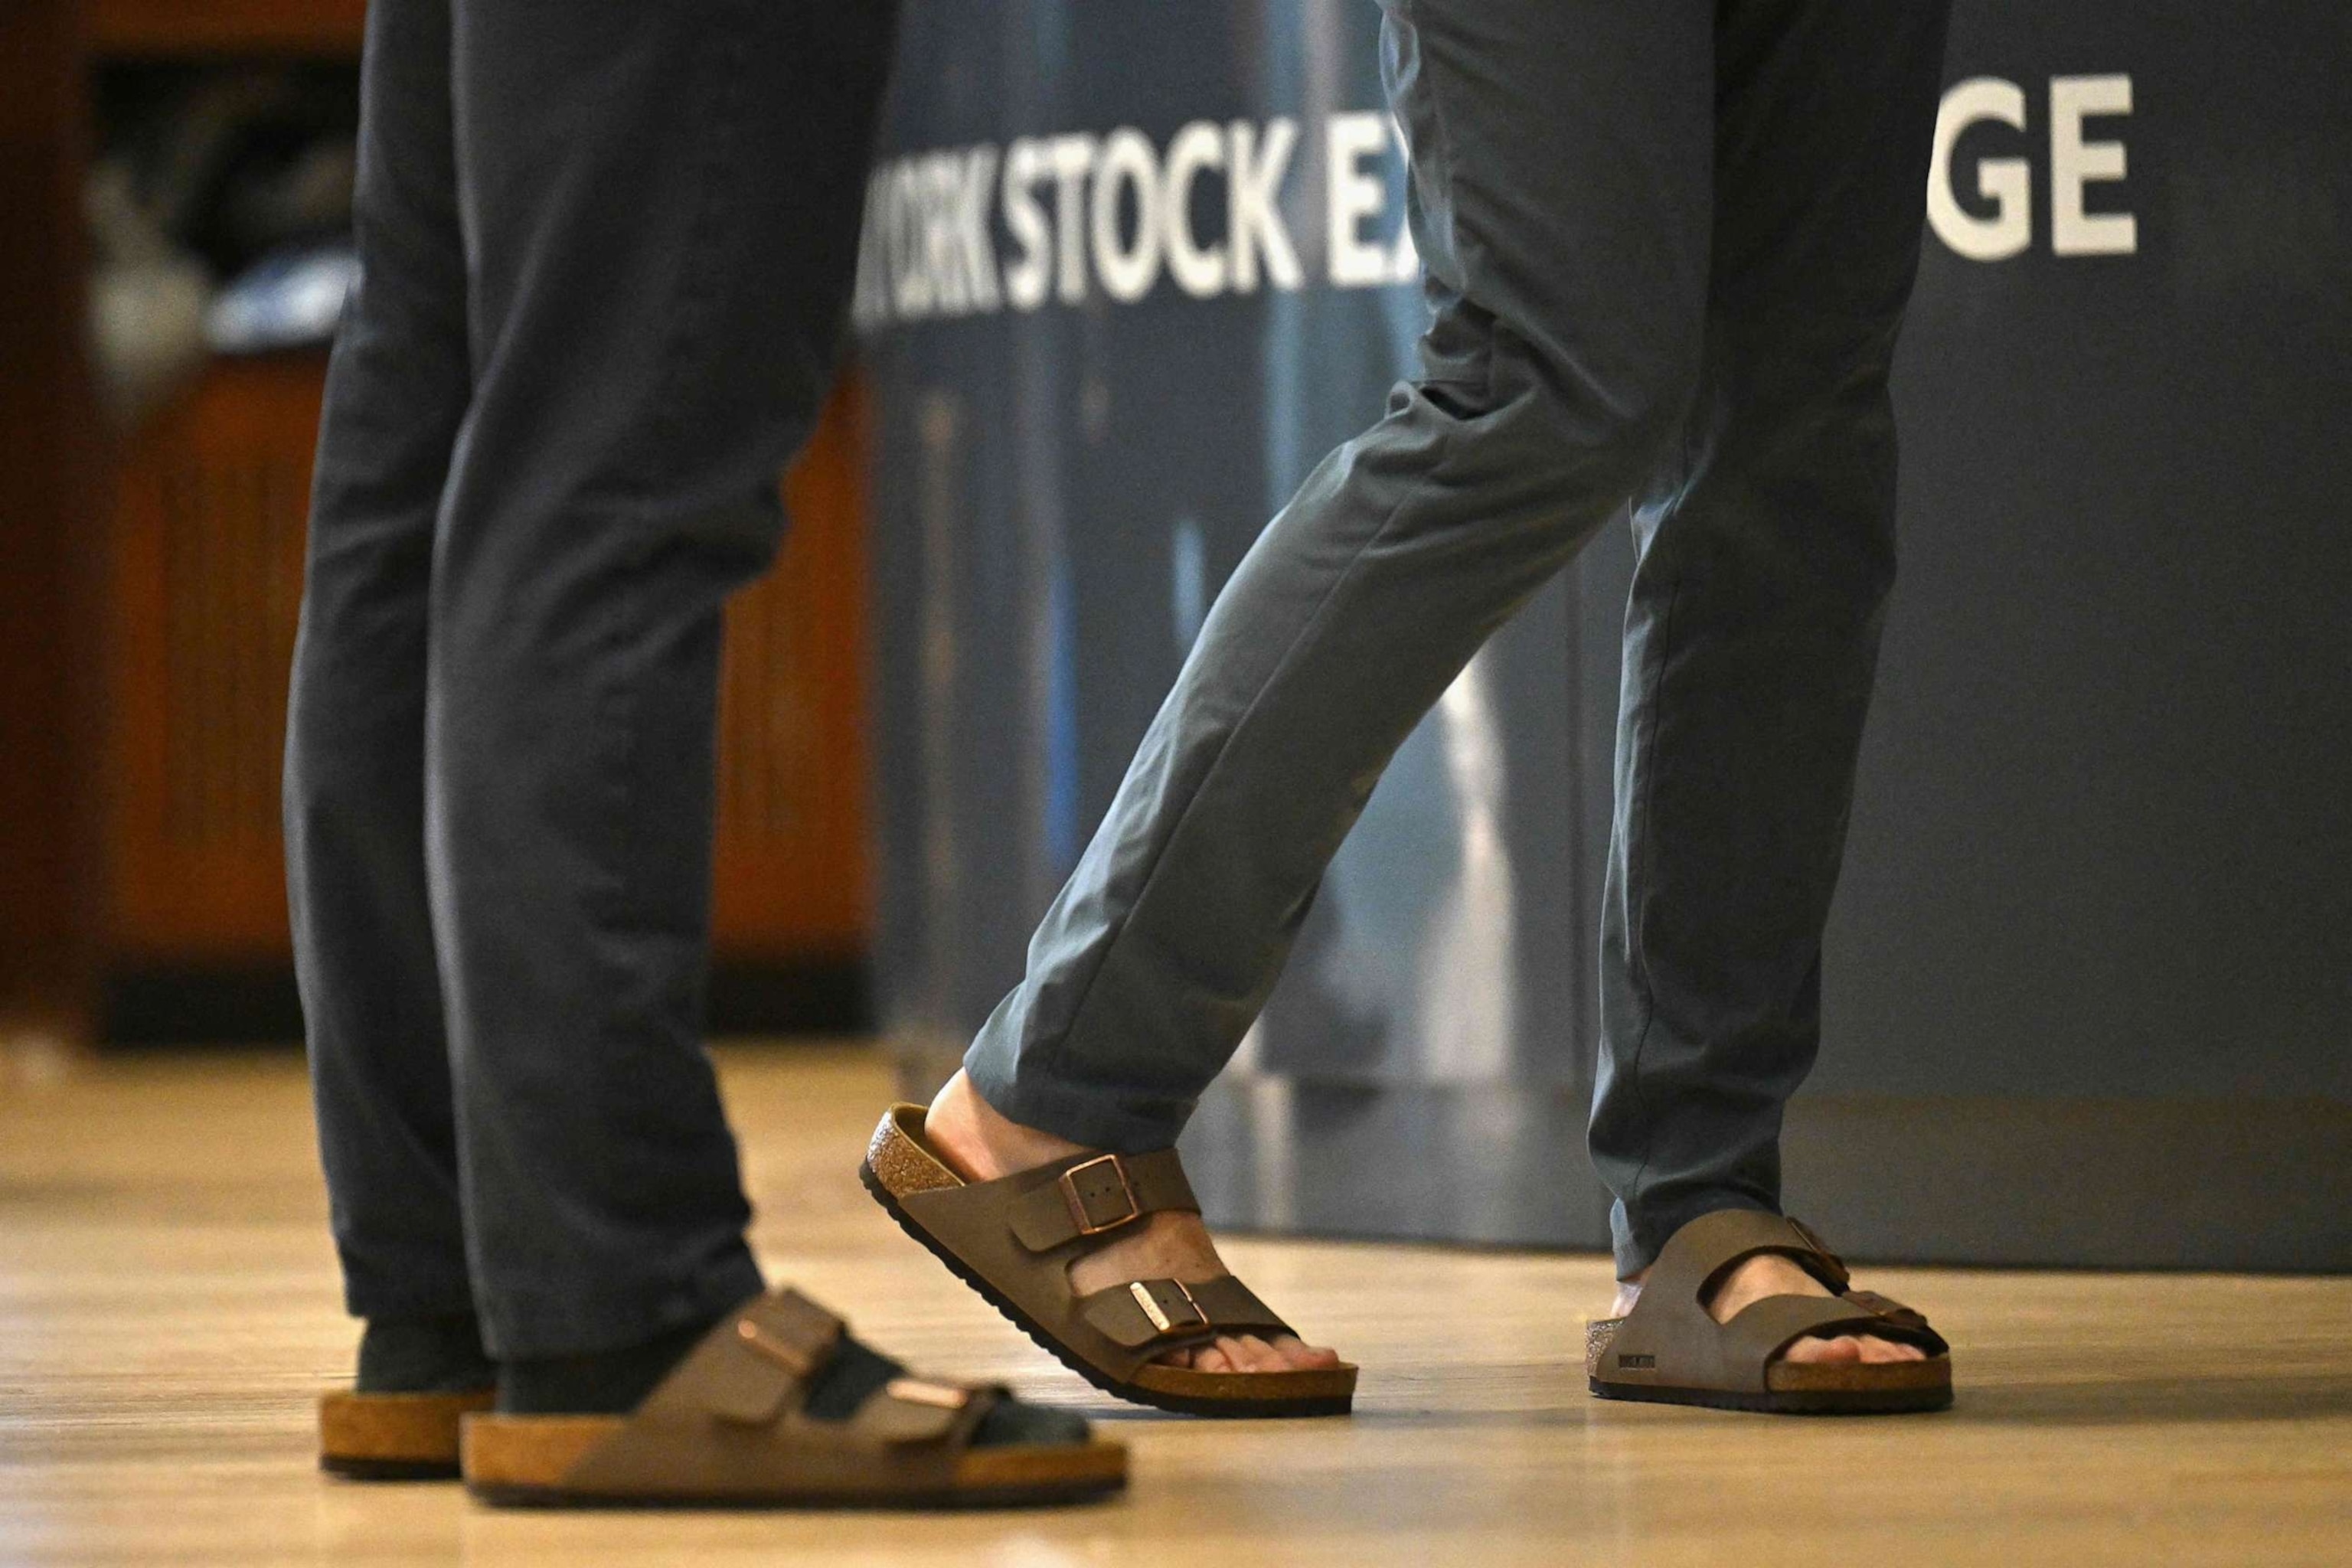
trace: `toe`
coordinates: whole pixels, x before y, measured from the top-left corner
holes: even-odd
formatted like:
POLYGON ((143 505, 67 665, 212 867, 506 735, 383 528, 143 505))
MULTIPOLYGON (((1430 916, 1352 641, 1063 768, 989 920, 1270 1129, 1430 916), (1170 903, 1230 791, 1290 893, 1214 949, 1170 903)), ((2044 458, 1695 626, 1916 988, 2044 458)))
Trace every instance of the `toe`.
POLYGON ((1816 1364, 1845 1363, 1862 1359, 1861 1342, 1852 1335, 1832 1337, 1813 1337, 1799 1340, 1788 1347, 1781 1359, 1790 1363, 1816 1364))
POLYGON ((1219 1340, 1218 1344, 1240 1370, 1252 1373, 1285 1371, 1286 1362, 1265 1341, 1254 1335, 1241 1335, 1219 1340))
POLYGON ((1889 1363, 1924 1360, 1924 1352, 1917 1346, 1866 1336, 1859 1341, 1860 1359, 1867 1363, 1889 1363))
POLYGON ((1329 1370, 1340 1365, 1340 1357, 1335 1350, 1307 1345, 1293 1335, 1281 1335, 1271 1342, 1274 1350, 1289 1369, 1309 1371, 1329 1370))
POLYGON ((1231 1342, 1221 1340, 1212 1344, 1193 1349, 1188 1352, 1190 1359, 1190 1370, 1204 1373, 1230 1373, 1244 1370, 1236 1363, 1227 1348, 1231 1342))

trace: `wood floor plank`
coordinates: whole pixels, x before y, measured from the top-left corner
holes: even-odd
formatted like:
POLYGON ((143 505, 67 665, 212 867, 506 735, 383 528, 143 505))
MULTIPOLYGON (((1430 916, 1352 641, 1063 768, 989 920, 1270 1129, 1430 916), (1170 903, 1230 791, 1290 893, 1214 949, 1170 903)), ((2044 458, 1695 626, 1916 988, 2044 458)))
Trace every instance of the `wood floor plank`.
POLYGON ((299 1061, 289 1054, 110 1059, 0 1089, 0 1564, 987 1564, 993 1568, 1074 1565, 1867 1563, 1918 1564, 2352 1563, 2352 1279, 1881 1269, 1866 1281, 1927 1308, 1955 1341, 1961 1405, 1937 1417, 1811 1422, 1600 1403, 1585 1395, 1578 1360, 1583 1316, 1605 1305, 1610 1270, 1601 1258, 1235 1239, 1230 1260, 1288 1315, 1367 1367, 1356 1418, 1307 1423, 1203 1423, 1110 1405, 1054 1364, 893 1229, 855 1183, 854 1160, 889 1089, 882 1058, 865 1049, 799 1047, 723 1052, 767 1266, 849 1314, 860 1331, 929 1368, 1007 1379, 1031 1396, 1083 1409, 1135 1447, 1132 1497, 1084 1510, 950 1517, 501 1513, 469 1504, 447 1486, 342 1484, 312 1470, 311 1396, 348 1373, 352 1327, 341 1317, 299 1061))

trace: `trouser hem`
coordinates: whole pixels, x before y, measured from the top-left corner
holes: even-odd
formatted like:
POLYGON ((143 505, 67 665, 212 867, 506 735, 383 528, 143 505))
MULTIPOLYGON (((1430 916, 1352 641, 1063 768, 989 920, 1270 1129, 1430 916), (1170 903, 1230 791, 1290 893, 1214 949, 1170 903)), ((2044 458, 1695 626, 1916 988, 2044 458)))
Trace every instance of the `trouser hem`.
POLYGON ((997 1047, 985 1030, 963 1058, 968 1079, 984 1100, 1000 1114, 1023 1126, 1058 1136, 1090 1149, 1135 1153, 1173 1146, 1193 1108, 1190 1102, 1158 1112, 1140 1110, 1098 1088, 1072 1083, 1034 1062, 1018 1063, 1014 1052, 997 1047))
POLYGON ((469 1292, 461 1287, 457 1292, 346 1289, 345 1308, 351 1317, 370 1321, 451 1318, 478 1316, 478 1306, 469 1292))
POLYGON ((709 1322, 767 1289, 764 1276, 747 1247, 738 1244, 687 1282, 668 1289, 638 1288, 623 1294, 533 1294, 511 1297, 482 1315, 486 1349, 497 1360, 536 1360, 603 1353, 636 1345, 696 1324, 709 1322))

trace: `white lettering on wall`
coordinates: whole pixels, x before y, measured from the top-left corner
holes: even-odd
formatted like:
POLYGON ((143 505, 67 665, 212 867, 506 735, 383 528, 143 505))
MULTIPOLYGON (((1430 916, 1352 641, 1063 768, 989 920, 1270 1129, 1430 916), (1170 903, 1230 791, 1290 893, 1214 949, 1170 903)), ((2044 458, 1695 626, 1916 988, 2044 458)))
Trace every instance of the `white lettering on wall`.
MULTIPOLYGON (((1060 133, 912 153, 883 164, 869 180, 854 308, 860 325, 1084 303, 1097 290, 1117 304, 1144 300, 1167 279, 1190 300, 1301 289, 1307 281, 1282 200, 1303 140, 1296 119, 1186 122, 1161 148, 1135 126, 1060 133)), ((2028 252, 2036 238, 2034 138, 2025 89, 2005 79, 1978 76, 1944 93, 1934 137, 1926 210, 1932 233, 1958 256, 1994 263, 2028 252), (1962 140, 1979 154, 1962 164, 1962 140)), ((1323 159, 1325 285, 1340 289, 1377 288, 1415 281, 1420 264, 1394 195, 1406 150, 1395 123, 1384 113, 1356 110, 1328 115, 1312 153, 1323 159)), ((2134 96, 2127 74, 2053 77, 2048 85, 2049 250, 2057 257, 2120 256, 2137 250, 2137 221, 2116 193, 2127 170, 2125 142, 2085 123, 2131 114, 2134 96), (2090 187, 2104 187, 2097 213, 2084 207, 2090 187)))
POLYGON ((1228 221, 1232 290, 1241 293, 1254 292, 1258 283, 1259 259, 1263 256, 1267 280, 1276 289, 1293 291, 1301 286, 1302 274, 1296 254, 1276 206, 1276 196, 1298 134, 1297 121, 1286 116, 1268 121, 1262 145, 1251 122, 1238 120, 1231 124, 1228 221))
POLYGON ((1954 193, 1950 159, 1962 132, 1976 123, 1999 122, 2022 132, 2027 125, 2025 94, 2013 83, 1994 78, 1978 78, 1958 83, 1944 95, 1934 138, 1927 195, 1929 221, 1939 239, 1959 255, 1979 261, 1997 261, 2021 253, 2030 246, 2032 235, 2031 171, 2024 158, 1986 158, 1977 167, 1977 195, 1996 204, 1991 217, 1978 217, 1961 205, 1954 193))
POLYGON ((1082 192, 1095 158, 1096 138, 1081 132, 1054 137, 1048 143, 1048 160, 1055 183, 1055 229, 1058 244, 1057 296, 1063 303, 1078 303, 1086 298, 1086 231, 1080 222, 1082 192))
POLYGON ((2120 181, 2126 174, 2126 152, 2122 141, 2086 142, 2082 122, 2089 117, 2126 115, 2132 110, 2132 81, 2126 74, 2053 78, 2050 84, 2051 137, 2052 249, 2060 256, 2131 254, 2137 251, 2137 220, 2131 213, 2085 214, 2083 189, 2087 183, 2120 181))
MULTIPOLYGON (((1005 158, 1002 202, 1007 226, 1020 252, 1019 258, 1004 269, 1004 289, 1015 308, 1031 311, 1043 304, 1051 288, 1051 232, 1045 214, 1034 188, 1047 168, 1042 142, 1025 137, 1013 142, 1005 158)), ((870 229, 876 222, 870 210, 866 220, 870 229)))
MULTIPOLYGON (((2000 123, 2022 133, 2028 130, 2027 97, 2019 83, 1985 76, 1958 83, 1944 95, 1935 133, 1927 199, 1930 226, 1941 241, 1962 258, 1990 263, 2023 254, 2032 244, 2032 170, 2025 156, 2005 155, 1981 158, 1975 166, 1975 194, 1993 205, 1990 216, 1971 212, 1958 199, 1954 152, 1963 133, 1979 123, 2000 123)), ((2123 180, 2126 167, 2126 147, 2120 140, 2086 140, 2084 119, 2128 114, 2132 109, 2131 79, 2126 74, 2052 78, 2049 86, 2050 121, 2048 132, 2052 253, 2060 257, 2131 254, 2137 252, 2137 218, 2128 212, 2085 213, 2084 185, 2123 180)))
POLYGON ((1370 112, 1334 113, 1327 126, 1328 251, 1331 281, 1339 287, 1370 287, 1390 282, 1390 259, 1386 247, 1363 242, 1360 233, 1363 219, 1381 212, 1388 195, 1382 177, 1363 171, 1363 162, 1384 150, 1390 139, 1387 117, 1370 112))
POLYGON ((1223 243, 1202 244, 1196 239, 1192 227, 1191 204, 1193 182, 1202 171, 1224 169, 1226 139, 1223 130, 1210 121, 1195 121, 1182 127, 1170 143, 1166 159, 1161 212, 1166 225, 1167 268, 1180 288, 1192 298, 1211 298, 1226 290, 1229 275, 1226 247, 1223 243))
POLYGON ((1152 144, 1139 131, 1122 127, 1108 137, 1092 188, 1090 226, 1095 270, 1111 299, 1127 303, 1141 299, 1158 279, 1162 254, 1162 226, 1159 164, 1152 144), (1122 245, 1120 231, 1122 195, 1131 191, 1137 206, 1133 241, 1122 245))

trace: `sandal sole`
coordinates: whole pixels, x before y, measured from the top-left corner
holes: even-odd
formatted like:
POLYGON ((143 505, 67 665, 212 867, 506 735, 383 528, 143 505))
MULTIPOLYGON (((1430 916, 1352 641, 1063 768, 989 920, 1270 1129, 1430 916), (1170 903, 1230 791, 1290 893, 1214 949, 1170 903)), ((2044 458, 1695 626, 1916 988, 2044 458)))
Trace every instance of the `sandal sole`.
POLYGON ((1589 1392, 1599 1398, 1641 1403, 1654 1403, 1762 1414, 1831 1415, 1898 1415, 1933 1412, 1950 1408, 1955 1399, 1949 1384, 1910 1390, 1788 1390, 1759 1393, 1612 1383, 1588 1378, 1589 1392))
POLYGON ((1123 1491, 1128 1480, 1127 1450, 1119 1444, 1007 1446, 967 1450, 956 1463, 961 1477, 950 1485, 902 1489, 779 1486, 761 1490, 719 1492, 698 1490, 604 1492, 567 1486, 562 1478, 597 1445, 627 1425, 625 1418, 473 1416, 465 1423, 465 1462, 469 1494, 496 1506, 540 1509, 749 1510, 941 1510, 1047 1506, 1097 1501, 1123 1491))
POLYGON ((349 1479, 367 1481, 447 1480, 459 1477, 459 1423, 465 1415, 489 1410, 495 1398, 488 1389, 466 1394, 362 1394, 347 1389, 325 1393, 318 1402, 319 1466, 323 1472, 349 1479))
POLYGON ((1588 1321, 1586 1365, 1589 1391, 1596 1397, 1638 1403, 1654 1403, 1767 1414, 1802 1415, 1885 1415, 1931 1412, 1950 1407, 1954 1397, 1948 1355, 1919 1362, 1870 1365, 1773 1363, 1767 1377, 1784 1380, 1784 1385, 1759 1392, 1606 1381, 1594 1374, 1623 1319, 1588 1321))
POLYGON ((382 1459, 349 1457, 322 1453, 319 1459, 320 1471, 347 1479, 368 1481, 446 1481, 461 1479, 461 1467, 454 1458, 446 1461, 382 1459))

